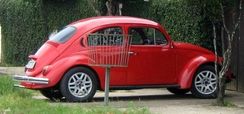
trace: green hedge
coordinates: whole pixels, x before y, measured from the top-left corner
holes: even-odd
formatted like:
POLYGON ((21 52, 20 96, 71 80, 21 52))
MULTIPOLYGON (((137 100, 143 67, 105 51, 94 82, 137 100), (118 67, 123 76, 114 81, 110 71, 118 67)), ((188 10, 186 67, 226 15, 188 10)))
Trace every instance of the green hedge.
POLYGON ((47 39, 48 34, 54 30, 59 29, 72 22, 79 19, 94 16, 95 14, 88 5, 86 0, 0 0, 0 24, 2 27, 2 61, 5 63, 15 65, 22 65, 26 64, 28 55, 35 52, 47 39))
POLYGON ((39 46, 43 43, 45 34, 44 33, 45 30, 43 24, 44 22, 39 12, 40 6, 38 2, 39 1, 31 3, 29 2, 25 2, 21 0, 2 0, 0 1, 1 13, 1 19, 0 24, 2 27, 2 61, 9 64, 15 64, 19 65, 26 62, 28 54, 38 47, 35 46, 39 46))
POLYGON ((216 14, 209 14, 209 15, 206 13, 216 13, 215 9, 219 9, 215 7, 214 6, 218 5, 215 0, 214 0, 210 2, 207 0, 198 1, 194 0, 150 0, 149 2, 145 2, 142 0, 141 1, 135 0, 127 1, 123 0, 119 0, 124 3, 123 13, 126 15, 139 17, 146 18, 153 20, 163 25, 174 41, 188 42, 191 43, 202 46, 206 48, 211 49, 213 48, 212 37, 212 27, 210 19, 215 18, 216 20, 216 14))
MULTIPOLYGON (((95 12, 88 3, 87 0, 0 0, 0 24, 2 27, 2 60, 4 63, 16 65, 24 65, 27 61, 27 57, 30 53, 34 53, 47 39, 48 34, 54 30, 59 29, 72 22, 76 20, 88 17, 95 16, 95 12)), ((150 0, 149 2, 145 2, 142 0, 116 0, 123 3, 123 15, 126 15, 140 17, 151 19, 160 23, 165 26, 165 27, 171 36, 173 40, 177 41, 181 41, 188 42, 200 45, 208 48, 212 48, 211 31, 211 25, 209 21, 205 19, 209 17, 205 15, 203 6, 201 2, 197 2, 194 0, 150 0)), ((105 0, 96 0, 95 7, 99 9, 102 13, 104 15, 106 11, 105 0)))
POLYGON ((207 31, 204 30, 204 26, 206 26, 206 20, 204 20, 204 16, 202 14, 202 10, 201 5, 200 3, 195 1, 196 0, 170 0, 172 1, 164 0, 155 0, 152 4, 151 11, 152 18, 157 21, 163 24, 171 36, 173 40, 178 41, 187 42, 203 46, 203 47, 210 48, 212 47, 210 38, 209 37, 207 31))
POLYGON ((163 24, 168 31, 171 36, 174 40, 181 41, 189 42, 197 44, 199 41, 199 39, 203 37, 201 33, 200 32, 200 24, 202 20, 199 9, 194 4, 190 6, 186 0, 173 0, 175 1, 158 2, 154 2, 152 8, 152 13, 154 18, 158 21, 163 24))

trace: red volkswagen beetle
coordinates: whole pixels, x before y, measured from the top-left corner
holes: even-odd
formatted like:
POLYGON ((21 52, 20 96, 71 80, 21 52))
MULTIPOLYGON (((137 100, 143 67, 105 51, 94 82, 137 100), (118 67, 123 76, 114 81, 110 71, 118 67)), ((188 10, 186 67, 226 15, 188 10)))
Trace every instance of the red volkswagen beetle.
POLYGON ((91 101, 97 90, 104 90, 105 71, 103 67, 96 66, 92 66, 88 64, 89 57, 88 52, 89 47, 88 42, 88 36, 95 33, 104 34, 116 34, 120 35, 124 34, 132 36, 128 62, 128 67, 112 67, 111 70, 110 89, 127 89, 150 88, 155 88, 162 87, 166 88, 171 92, 175 94, 184 94, 191 91, 194 96, 202 98, 211 98, 216 97, 217 85, 217 77, 214 68, 215 55, 210 51, 201 47, 191 44, 172 41, 164 28, 157 23, 153 21, 145 19, 130 17, 97 17, 85 19, 69 24, 65 28, 49 38, 34 55, 29 56, 30 60, 26 66, 26 76, 15 75, 14 78, 22 83, 17 86, 39 90, 45 97, 52 99, 65 99, 72 102, 77 101, 91 101))

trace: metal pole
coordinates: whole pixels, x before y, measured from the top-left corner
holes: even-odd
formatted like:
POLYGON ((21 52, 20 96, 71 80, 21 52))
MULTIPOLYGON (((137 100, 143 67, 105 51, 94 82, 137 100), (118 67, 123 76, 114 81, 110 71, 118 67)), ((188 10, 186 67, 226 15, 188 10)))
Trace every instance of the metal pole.
POLYGON ((110 76, 110 68, 112 67, 108 66, 105 68, 105 96, 104 101, 106 106, 108 106, 109 98, 109 90, 110 76))

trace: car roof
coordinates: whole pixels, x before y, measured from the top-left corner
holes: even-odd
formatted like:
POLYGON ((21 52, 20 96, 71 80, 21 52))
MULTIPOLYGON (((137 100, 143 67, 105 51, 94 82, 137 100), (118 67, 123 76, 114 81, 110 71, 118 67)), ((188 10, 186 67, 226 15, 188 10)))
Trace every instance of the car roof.
POLYGON ((74 22, 69 25, 74 26, 76 26, 74 27, 80 28, 85 26, 89 28, 93 28, 99 26, 107 25, 112 24, 142 24, 149 25, 158 26, 159 24, 153 21, 146 19, 138 18, 134 17, 122 16, 100 16, 96 17, 93 17, 84 19, 74 22))

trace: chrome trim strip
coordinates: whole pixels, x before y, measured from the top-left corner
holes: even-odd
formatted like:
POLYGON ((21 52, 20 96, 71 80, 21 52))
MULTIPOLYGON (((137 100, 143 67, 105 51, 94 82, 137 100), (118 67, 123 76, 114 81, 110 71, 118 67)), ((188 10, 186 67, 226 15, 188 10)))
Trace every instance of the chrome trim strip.
POLYGON ((45 78, 30 77, 28 76, 14 75, 13 78, 14 80, 22 82, 25 82, 39 84, 48 84, 49 83, 49 79, 45 78))

